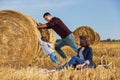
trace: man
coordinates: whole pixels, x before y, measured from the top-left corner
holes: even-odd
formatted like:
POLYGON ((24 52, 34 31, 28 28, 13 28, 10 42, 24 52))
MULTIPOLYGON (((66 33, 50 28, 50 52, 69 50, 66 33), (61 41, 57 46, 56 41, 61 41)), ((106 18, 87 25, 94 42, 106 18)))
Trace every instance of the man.
POLYGON ((43 16, 43 17, 48 23, 45 24, 39 23, 37 28, 40 29, 53 29, 62 39, 58 42, 59 43, 55 45, 55 48, 56 50, 64 60, 65 59, 67 58, 63 51, 62 52, 61 47, 66 46, 64 45, 69 45, 73 50, 77 52, 78 47, 75 42, 74 39, 72 32, 68 29, 68 28, 60 19, 56 17, 52 17, 52 15, 50 13, 46 12, 43 16))

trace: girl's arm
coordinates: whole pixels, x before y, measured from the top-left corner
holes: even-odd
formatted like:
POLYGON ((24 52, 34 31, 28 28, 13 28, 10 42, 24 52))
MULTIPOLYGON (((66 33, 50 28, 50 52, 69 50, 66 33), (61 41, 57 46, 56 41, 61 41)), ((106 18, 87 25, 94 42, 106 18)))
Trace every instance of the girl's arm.
POLYGON ((39 43, 41 46, 42 44, 42 40, 40 38, 39 43))
POLYGON ((87 55, 87 60, 85 62, 88 66, 92 61, 93 56, 92 49, 93 48, 89 48, 87 55))
POLYGON ((89 50, 87 55, 87 59, 83 64, 79 64, 75 67, 77 68, 80 68, 90 64, 92 61, 93 53, 92 52, 92 48, 89 48, 89 50))
POLYGON ((45 46, 47 44, 42 40, 40 38, 39 43, 40 45, 45 46))

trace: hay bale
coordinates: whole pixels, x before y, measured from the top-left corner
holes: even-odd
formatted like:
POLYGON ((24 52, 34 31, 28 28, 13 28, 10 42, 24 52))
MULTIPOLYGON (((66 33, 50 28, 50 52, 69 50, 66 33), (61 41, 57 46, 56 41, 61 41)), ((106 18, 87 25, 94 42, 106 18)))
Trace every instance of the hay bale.
POLYGON ((100 42, 100 36, 96 31, 95 34, 95 40, 96 44, 98 42, 100 42))
POLYGON ((42 37, 46 37, 47 40, 51 43, 55 44, 56 42, 55 32, 51 29, 39 29, 41 36, 42 37))
POLYGON ((10 10, 0 10, 0 60, 2 64, 10 64, 19 63, 21 65, 27 65, 31 63, 34 59, 40 52, 41 47, 40 46, 38 43, 38 41, 40 37, 39 31, 37 30, 36 25, 37 27, 35 20, 34 20, 29 16, 26 15, 19 12, 14 11, 10 10))
POLYGON ((87 26, 80 26, 82 27, 78 27, 73 33, 75 38, 75 40, 78 45, 79 36, 86 36, 88 40, 89 45, 90 44, 93 44, 95 41, 95 37, 94 30, 91 28, 87 26))

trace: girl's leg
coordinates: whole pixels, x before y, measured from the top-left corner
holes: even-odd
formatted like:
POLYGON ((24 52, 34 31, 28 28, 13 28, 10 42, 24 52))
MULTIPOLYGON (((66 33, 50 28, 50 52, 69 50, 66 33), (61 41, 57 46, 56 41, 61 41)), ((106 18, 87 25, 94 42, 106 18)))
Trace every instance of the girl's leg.
POLYGON ((79 64, 83 64, 84 62, 85 61, 76 56, 71 57, 73 58, 68 62, 68 65, 73 66, 71 65, 79 64))
POLYGON ((59 63, 59 61, 57 57, 56 56, 55 52, 54 52, 50 54, 50 59, 55 63, 59 63))
POLYGON ((69 62, 62 66, 60 66, 55 70, 59 71, 65 68, 67 68, 71 66, 79 64, 83 64, 84 62, 85 61, 76 56, 73 56, 71 60, 69 62))

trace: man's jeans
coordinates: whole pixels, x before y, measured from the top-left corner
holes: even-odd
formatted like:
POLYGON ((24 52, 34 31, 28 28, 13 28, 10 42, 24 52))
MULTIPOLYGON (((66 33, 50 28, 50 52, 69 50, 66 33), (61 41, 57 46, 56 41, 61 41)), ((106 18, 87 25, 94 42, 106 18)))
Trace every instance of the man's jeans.
POLYGON ((66 46, 64 45, 69 45, 76 53, 78 49, 77 43, 76 45, 73 35, 74 34, 71 34, 69 35, 65 38, 60 40, 58 43, 59 44, 56 44, 55 48, 58 53, 59 53, 61 57, 65 59, 66 58, 67 58, 63 51, 62 52, 61 47, 66 46))
POLYGON ((53 61, 51 62, 58 63, 59 63, 59 61, 57 57, 56 56, 55 52, 52 52, 49 56, 51 57, 49 58, 53 61))

